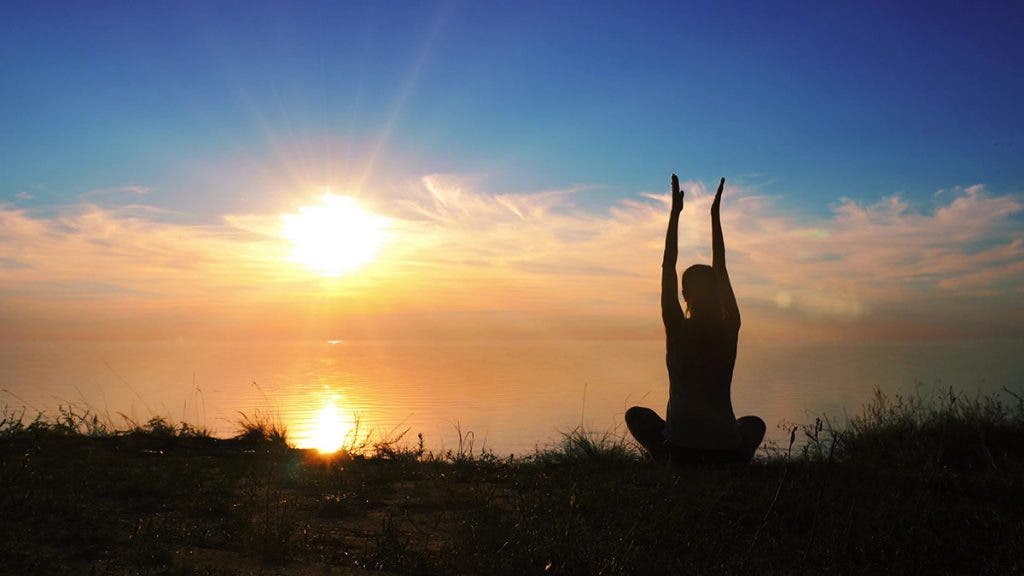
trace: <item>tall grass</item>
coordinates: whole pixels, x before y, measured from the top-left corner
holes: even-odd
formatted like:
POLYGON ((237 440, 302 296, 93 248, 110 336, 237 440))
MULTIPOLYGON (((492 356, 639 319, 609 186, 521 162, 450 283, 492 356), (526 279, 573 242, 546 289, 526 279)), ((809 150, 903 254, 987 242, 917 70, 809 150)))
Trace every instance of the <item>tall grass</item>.
POLYGON ((205 428, 188 423, 172 424, 167 418, 154 414, 147 420, 142 422, 122 412, 117 412, 113 415, 108 412, 101 413, 86 403, 62 403, 57 406, 54 415, 38 410, 34 417, 29 417, 26 407, 13 408, 5 404, 0 410, 0 434, 14 435, 26 432, 55 435, 101 437, 127 434, 137 432, 169 433, 189 435, 201 435, 206 433, 205 428))
MULTIPOLYGON (((941 468, 969 469, 1000 468, 1020 462, 1024 453, 1024 396, 1008 389, 995 396, 968 396, 951 389, 935 396, 888 394, 876 388, 870 401, 854 416, 841 425, 825 414, 810 424, 790 426, 790 445, 784 450, 769 442, 762 450, 762 459, 768 463, 795 457, 806 461, 886 467, 911 466, 926 470, 941 468)), ((192 439, 212 441, 210 430, 184 422, 174 423, 158 415, 140 423, 119 412, 120 424, 76 406, 60 406, 52 417, 41 413, 31 416, 24 410, 5 406, 0 409, 0 438, 49 437, 127 438, 142 442, 170 442, 192 439)), ((382 433, 365 428, 359 420, 347 434, 342 450, 332 458, 444 462, 457 464, 500 459, 485 447, 477 448, 474 433, 454 424, 458 439, 457 447, 437 452, 425 450, 423 434, 417 434, 414 442, 407 440, 410 429, 396 429, 382 433)), ((643 460, 642 450, 621 431, 595 432, 580 426, 560 433, 560 439, 517 459, 547 464, 597 463, 603 465, 635 464, 643 460)), ((276 415, 258 409, 252 413, 238 412, 236 442, 289 449, 288 430, 276 415)))
POLYGON ((288 448, 288 437, 287 428, 277 416, 268 412, 256 409, 251 415, 240 411, 238 413, 239 418, 236 422, 238 433, 234 439, 250 443, 265 443, 275 447, 288 448))
MULTIPOLYGON (((0 411, 0 439, 92 438, 97 439, 121 439, 139 441, 148 441, 214 440, 209 428, 186 422, 174 422, 162 416, 153 416, 142 422, 136 420, 123 413, 118 413, 119 423, 109 416, 103 417, 90 409, 67 405, 58 406, 56 414, 52 416, 39 412, 30 417, 25 408, 12 408, 5 405, 0 411)), ((238 440, 287 444, 286 429, 275 420, 258 411, 252 416, 240 413, 238 440)))
POLYGON ((604 465, 613 465, 634 464, 642 461, 643 455, 638 447, 621 433, 613 432, 596 432, 588 430, 581 425, 571 430, 560 432, 560 440, 546 448, 538 449, 533 457, 539 462, 549 464, 569 464, 592 463, 604 465))
POLYGON ((1024 396, 1005 388, 1003 396, 966 396, 950 388, 945 393, 934 396, 923 396, 919 393, 912 396, 888 395, 879 389, 875 390, 871 401, 843 427, 838 427, 825 417, 818 418, 814 424, 801 427, 806 440, 801 450, 806 459, 879 467, 901 466, 926 471, 949 468, 964 470, 996 469, 1020 463, 1024 452, 1024 396))

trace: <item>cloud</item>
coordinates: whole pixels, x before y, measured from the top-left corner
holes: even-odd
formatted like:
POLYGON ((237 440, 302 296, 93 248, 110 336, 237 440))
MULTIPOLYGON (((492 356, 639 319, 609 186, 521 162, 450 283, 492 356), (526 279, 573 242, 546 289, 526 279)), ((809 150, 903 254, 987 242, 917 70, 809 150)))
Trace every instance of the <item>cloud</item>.
POLYGON ((109 187, 97 188, 89 190, 80 194, 78 198, 82 201, 91 201, 100 198, 106 198, 124 196, 133 196, 138 197, 147 195, 153 190, 149 187, 131 184, 133 185, 128 185, 109 187))
POLYGON ((161 210, 144 206, 106 208, 91 204, 64 206, 56 216, 44 216, 25 209, 0 206, 0 259, 17 265, 4 267, 0 277, 5 291, 31 292, 43 288, 62 288, 82 294, 78 287, 101 281, 104 286, 120 286, 124 289, 174 298, 218 286, 232 286, 231 272, 252 265, 253 261, 245 257, 247 252, 257 245, 241 231, 228 226, 210 226, 190 225, 166 221, 161 210))
MULTIPOLYGON (((807 285, 848 292, 865 304, 905 305, 917 298, 956 292, 959 297, 987 296, 999 288, 995 282, 998 278, 1022 278, 1020 272, 1005 272, 1024 256, 1021 246, 1022 234, 1013 217, 1022 210, 1021 204, 1011 196, 988 196, 981 185, 958 190, 952 200, 928 210, 915 210, 899 196, 891 196, 872 204, 863 204, 846 198, 835 208, 831 219, 817 223, 813 233, 782 234, 781 240, 787 248, 801 255, 790 263, 788 274, 776 274, 771 278, 790 286, 807 285)), ((786 263, 775 261, 782 268, 786 263)))
MULTIPOLYGON (((841 199, 828 216, 811 217, 785 212, 774 199, 733 185, 727 188, 723 213, 729 268, 742 305, 780 310, 825 322, 894 322, 892 314, 931 318, 937 322, 956 323, 942 308, 952 300, 1019 297, 1024 279, 1024 237, 1016 217, 1023 207, 1015 197, 989 195, 981 185, 953 189, 931 206, 914 206, 900 196, 889 196, 872 203, 841 199)), ((452 177, 434 176, 424 177, 422 198, 407 201, 408 218, 420 218, 424 233, 436 239, 427 262, 444 266, 471 265, 503 277, 521 300, 529 295, 553 308, 571 307, 590 313, 644 314, 657 306, 658 279, 669 195, 645 193, 617 202, 603 212, 585 211, 578 201, 585 190, 569 190, 498 197, 472 191, 452 177)), ((700 182, 685 182, 686 206, 681 220, 679 269, 696 262, 710 262, 710 190, 700 182)))
MULTIPOLYGON (((474 184, 454 175, 425 175, 400 198, 365 198, 372 208, 392 218, 391 238, 375 263, 353 275, 330 281, 318 278, 288 262, 289 245, 281 238, 279 214, 228 215, 215 225, 187 224, 150 205, 101 206, 88 202, 63 207, 54 215, 0 204, 0 305, 9 310, 49 310, 54 322, 71 310, 80 317, 118 309, 129 322, 137 310, 180 319, 183 309, 202 319, 226 318, 267 331, 287 328, 300 309, 309 322, 342 324, 354 330, 352 318, 410 333, 449 321, 476 332, 516 325, 585 326, 596 336, 601 330, 656 335, 660 267, 669 199, 666 193, 639 193, 600 210, 583 208, 590 186, 499 195, 480 192, 474 184)), ((980 184, 937 195, 930 206, 917 206, 896 195, 870 203, 841 198, 826 216, 795 215, 779 206, 778 199, 728 185, 722 209, 729 270, 747 321, 745 330, 785 332, 799 321, 817 322, 831 330, 895 330, 916 318, 955 329, 966 319, 949 315, 949 301, 975 303, 957 308, 975 324, 1019 322, 1024 270, 1024 238, 1017 220, 1023 206, 1014 196, 989 194, 980 184), (989 302, 1018 302, 1009 311, 984 305, 989 302)), ((691 263, 710 262, 710 190, 700 182, 685 182, 686 204, 680 226, 680 269, 691 263)))

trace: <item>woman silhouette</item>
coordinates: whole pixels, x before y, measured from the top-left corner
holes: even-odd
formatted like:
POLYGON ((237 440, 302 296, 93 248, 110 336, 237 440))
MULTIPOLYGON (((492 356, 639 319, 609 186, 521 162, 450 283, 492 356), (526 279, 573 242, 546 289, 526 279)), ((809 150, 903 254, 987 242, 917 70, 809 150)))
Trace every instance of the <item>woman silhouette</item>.
POLYGON ((687 464, 749 462, 763 439, 766 427, 762 419, 756 416, 746 416, 737 420, 732 409, 730 392, 740 325, 740 314, 725 265, 724 243, 720 220, 720 206, 724 183, 722 177, 711 208, 713 266, 697 264, 686 269, 682 276, 682 294, 687 306, 687 314, 683 312, 678 299, 676 269, 678 250, 678 220, 683 207, 683 191, 679 189, 678 177, 672 174, 672 200, 662 268, 661 305, 667 340, 666 360, 669 378, 669 399, 665 421, 649 408, 632 407, 625 414, 628 430, 656 461, 687 464))

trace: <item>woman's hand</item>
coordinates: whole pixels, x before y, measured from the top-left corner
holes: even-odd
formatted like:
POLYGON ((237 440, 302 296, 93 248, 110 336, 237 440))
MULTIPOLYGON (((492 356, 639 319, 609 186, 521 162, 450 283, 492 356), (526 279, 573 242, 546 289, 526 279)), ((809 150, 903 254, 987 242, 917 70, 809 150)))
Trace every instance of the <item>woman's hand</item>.
POLYGON ((724 186, 725 180, 723 176, 720 181, 714 200, 711 207, 711 214, 714 216, 719 214, 720 208, 720 204, 724 186))
POLYGON ((680 189, 677 174, 672 174, 671 180, 672 192, 671 210, 673 214, 677 214, 681 212, 683 208, 683 204, 684 192, 680 189))

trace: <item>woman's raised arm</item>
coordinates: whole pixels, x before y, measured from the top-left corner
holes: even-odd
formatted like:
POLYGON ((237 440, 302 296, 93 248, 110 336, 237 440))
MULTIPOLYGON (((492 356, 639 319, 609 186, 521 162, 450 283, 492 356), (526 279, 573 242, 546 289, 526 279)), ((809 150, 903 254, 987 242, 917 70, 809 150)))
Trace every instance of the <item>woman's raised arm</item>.
POLYGON ((712 226, 712 255, 713 259, 712 266, 716 275, 719 295, 726 321, 738 329, 740 325, 740 314, 734 292, 731 285, 726 267, 724 241, 720 219, 720 207, 724 186, 725 179, 722 177, 711 208, 712 226))
POLYGON ((680 190, 677 176, 673 174, 671 179, 672 185, 672 197, 669 224, 666 235, 665 248, 662 266, 662 282, 661 301, 663 321, 668 334, 674 333, 676 329, 681 328, 685 318, 679 300, 678 279, 676 273, 676 266, 678 254, 678 220, 683 207, 683 200, 684 192, 680 190))

